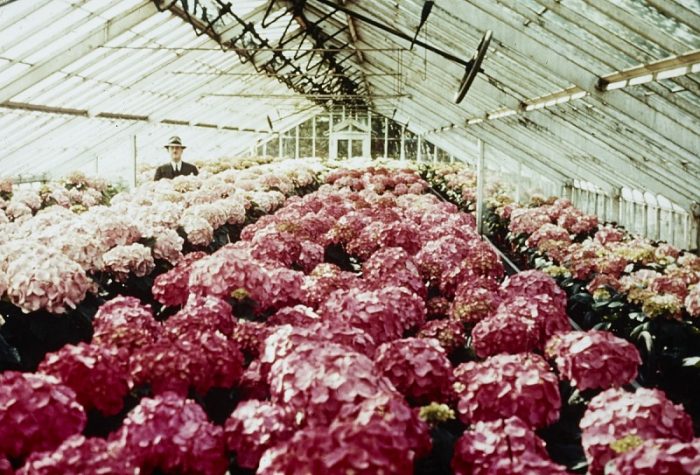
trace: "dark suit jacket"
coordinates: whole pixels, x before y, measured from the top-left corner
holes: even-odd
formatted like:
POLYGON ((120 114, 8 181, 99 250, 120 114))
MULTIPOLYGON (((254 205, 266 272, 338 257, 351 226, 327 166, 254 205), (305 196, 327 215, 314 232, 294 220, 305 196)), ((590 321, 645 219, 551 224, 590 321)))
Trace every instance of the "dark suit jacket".
POLYGON ((157 168, 155 174, 154 181, 162 179, 172 179, 177 176, 190 175, 198 175, 198 169, 193 165, 185 162, 181 162, 180 172, 176 173, 174 172, 171 163, 168 163, 157 168))

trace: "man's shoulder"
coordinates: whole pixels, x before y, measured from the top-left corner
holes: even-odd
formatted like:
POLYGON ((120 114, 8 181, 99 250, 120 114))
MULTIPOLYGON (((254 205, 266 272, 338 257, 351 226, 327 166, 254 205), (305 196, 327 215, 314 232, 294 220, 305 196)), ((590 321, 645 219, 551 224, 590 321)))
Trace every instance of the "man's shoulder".
POLYGON ((162 171, 167 169, 167 168, 171 166, 169 163, 165 163, 167 164, 163 164, 157 167, 157 171, 158 170, 162 171))
POLYGON ((194 169, 198 168, 193 164, 188 162, 184 162, 183 160, 183 168, 186 167, 192 168, 194 169))

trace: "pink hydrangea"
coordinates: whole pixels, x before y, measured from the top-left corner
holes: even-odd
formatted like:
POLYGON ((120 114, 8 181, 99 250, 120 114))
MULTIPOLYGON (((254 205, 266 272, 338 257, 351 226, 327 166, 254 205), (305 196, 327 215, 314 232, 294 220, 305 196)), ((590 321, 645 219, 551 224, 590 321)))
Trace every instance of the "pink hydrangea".
POLYGON ((361 329, 368 333, 378 344, 400 338, 408 330, 420 326, 425 320, 426 311, 424 301, 414 293, 402 287, 388 286, 378 290, 366 291, 359 289, 352 289, 346 293, 336 292, 323 304, 319 311, 323 317, 331 320, 343 322, 361 329))
POLYGON ((52 313, 65 313, 70 309, 74 309, 85 297, 91 287, 91 283, 82 267, 75 262, 58 253, 49 253, 39 256, 32 252, 28 252, 10 262, 6 270, 7 282, 7 295, 11 302, 26 313, 44 309, 52 313))
POLYGON ((528 270, 512 275, 505 279, 501 286, 500 296, 503 301, 508 301, 519 296, 524 296, 529 297, 539 295, 549 295, 555 302, 558 308, 565 309, 567 302, 567 296, 565 291, 561 289, 555 280, 544 272, 537 270, 528 270))
POLYGON ((336 265, 328 263, 322 263, 315 267, 310 276, 306 278, 302 289, 304 293, 303 299, 305 304, 315 309, 328 300, 331 294, 337 290, 346 290, 359 287, 361 282, 358 276, 354 273, 343 271, 336 265))
POLYGON ((190 243, 196 246, 206 246, 210 244, 213 239, 213 234, 214 230, 210 223, 203 217, 191 214, 188 214, 183 216, 179 223, 182 227, 190 243))
POLYGON ((76 345, 67 345, 56 352, 47 354, 44 360, 39 366, 38 371, 45 374, 57 377, 61 382, 76 392, 78 402, 87 410, 96 409, 105 415, 110 416, 118 413, 122 410, 124 398, 129 390, 129 377, 128 354, 125 350, 120 349, 80 343, 76 345))
POLYGON ((274 263, 274 265, 280 265, 289 267, 294 263, 298 261, 301 250, 301 240, 296 236, 288 232, 279 232, 273 229, 272 231, 262 232, 258 232, 253 238, 251 244, 251 253, 252 257, 261 261, 274 263))
POLYGON ((247 358, 254 359, 260 356, 264 348, 264 342, 272 330, 261 322, 254 322, 243 320, 239 320, 235 327, 231 336, 232 340, 236 342, 240 350, 247 358))
POLYGON ((136 351, 131 357, 131 373, 136 384, 150 383, 154 395, 171 391, 184 396, 192 386, 199 394, 206 394, 212 387, 231 388, 238 382, 243 372, 243 357, 235 341, 227 339, 221 333, 208 331, 191 332, 171 338, 164 337, 152 344, 136 351))
POLYGON ((595 240, 604 245, 607 244, 622 241, 625 235, 623 231, 614 227, 610 226, 607 226, 599 228, 594 237, 595 240))
POLYGON ((692 287, 687 296, 684 303, 686 310, 690 316, 695 318, 700 317, 700 284, 697 284, 692 287))
POLYGON ((590 294, 594 294, 596 290, 606 287, 614 290, 619 292, 622 288, 620 281, 616 278, 610 275, 606 274, 598 274, 594 279, 590 281, 586 287, 586 289, 590 294))
POLYGON ((228 466, 222 429, 210 423, 201 407, 194 401, 183 399, 171 392, 154 398, 145 398, 129 414, 118 431, 110 438, 124 445, 124 454, 132 459, 147 474, 158 468, 166 473, 196 473, 206 475, 224 475, 228 466))
POLYGON ((55 475, 78 474, 90 474, 107 473, 111 475, 132 475, 139 471, 132 458, 124 453, 123 447, 117 442, 109 442, 100 438, 86 438, 81 435, 74 435, 67 439, 54 451, 38 452, 32 454, 22 468, 17 471, 17 475, 55 475))
POLYGON ((502 312, 478 322, 474 327, 471 334, 473 348, 477 356, 481 358, 503 353, 514 354, 531 352, 541 346, 540 333, 536 320, 518 315, 502 312))
POLYGON ((154 319, 150 307, 142 305, 140 301, 133 297, 118 296, 102 305, 95 316, 93 343, 106 346, 111 346, 124 349, 131 354, 135 350, 155 342, 163 333, 162 325, 154 319))
POLYGON ((233 315, 231 306, 225 301, 216 297, 210 296, 202 297, 193 295, 182 309, 166 321, 164 329, 174 336, 178 336, 190 333, 194 333, 210 331, 218 331, 225 335, 232 334, 236 321, 233 315))
POLYGON ((427 319, 443 319, 447 317, 450 311, 451 302, 446 298, 442 296, 437 296, 429 298, 426 302, 427 319))
POLYGON ((4 455, 0 454, 0 475, 14 475, 15 473, 11 463, 4 455))
POLYGON ((454 267, 456 263, 461 262, 466 256, 468 251, 469 241, 462 239, 456 239, 452 236, 444 236, 432 241, 428 241, 415 256, 415 260, 419 268, 425 279, 435 282, 439 282, 442 275, 454 267))
POLYGON ((72 435, 80 433, 86 425, 86 416, 82 407, 77 401, 74 391, 60 383, 58 379, 48 375, 23 373, 9 371, 0 374, 0 453, 9 458, 22 459, 34 452, 52 450, 59 446, 61 442, 72 435))
POLYGON ((400 220, 388 224, 382 227, 378 235, 378 243, 383 248, 392 247, 404 249, 409 255, 414 255, 419 251, 421 246, 420 242, 416 237, 419 233, 419 229, 416 224, 409 220, 400 220))
POLYGON ((206 255, 202 252, 194 252, 188 254, 181 260, 177 264, 174 268, 164 273, 157 276, 152 287, 152 291, 154 298, 164 305, 171 306, 180 306, 186 303, 189 293, 189 278, 192 267, 198 260, 206 255))
POLYGON ((454 320, 433 320, 425 323, 416 336, 422 338, 429 338, 436 339, 448 355, 452 354, 457 350, 465 346, 466 340, 464 329, 462 323, 454 320))
POLYGON ((660 294, 671 294, 675 295, 682 300, 688 295, 688 288, 685 282, 682 278, 662 275, 657 277, 652 280, 649 286, 650 291, 660 294))
POLYGON ((593 475, 602 474, 605 464, 617 455, 613 447, 631 436, 645 440, 660 438, 669 438, 688 443, 693 437, 692 419, 683 411, 682 405, 675 405, 667 399, 664 393, 656 389, 639 388, 634 394, 620 389, 609 389, 594 397, 591 401, 580 423, 582 431, 582 443, 589 465, 589 472, 593 475))
POLYGON ((546 224, 541 227, 527 239, 526 244, 531 248, 537 248, 541 242, 548 241, 561 241, 569 243, 571 239, 567 230, 554 224, 546 224))
POLYGON ((530 209, 521 209, 513 210, 510 216, 511 220, 508 227, 510 232, 515 235, 522 234, 530 235, 534 233, 543 226, 552 222, 548 214, 542 208, 532 208, 530 209))
POLYGON ((350 350, 346 347, 329 343, 320 346, 316 342, 302 343, 292 352, 276 361, 272 366, 269 377, 272 402, 288 408, 309 424, 327 425, 342 411, 348 406, 355 406, 365 400, 396 395, 396 391, 389 380, 381 376, 372 361, 364 355, 350 350))
POLYGON ((618 475, 692 475, 700 473, 700 439, 696 439, 691 442, 680 442, 674 439, 652 439, 644 442, 639 446, 611 460, 605 467, 606 473, 618 475))
POLYGON ((575 331, 556 335, 547 342, 546 355, 554 360, 560 373, 564 379, 571 381, 574 386, 581 390, 592 389, 607 389, 613 387, 618 387, 629 383, 636 378, 638 367, 641 363, 641 358, 635 346, 627 341, 615 336, 611 332, 591 330, 587 332, 575 331))
POLYGON ((155 267, 155 263, 150 249, 142 244, 136 243, 131 245, 121 246, 117 246, 103 255, 104 270, 114 275, 115 279, 121 282, 126 281, 132 275, 136 277, 143 277, 151 273, 155 267))
POLYGON ((498 293, 490 288, 480 286, 477 284, 467 281, 462 284, 457 288, 454 299, 450 307, 450 317, 465 324, 472 324, 481 320, 494 314, 498 306, 500 301, 498 293))
POLYGON ((496 355, 482 362, 471 362, 463 363, 455 369, 455 383, 454 387, 459 399, 457 408, 461 418, 466 423, 485 422, 518 415, 529 427, 542 428, 556 421, 559 417, 561 402, 557 378, 542 357, 534 354, 519 354, 517 355, 496 355))
POLYGON ((378 348, 375 358, 375 363, 380 371, 386 376, 403 395, 416 404, 426 404, 436 401, 441 402, 446 400, 450 391, 453 370, 446 353, 437 340, 418 338, 407 338, 385 343, 378 348))
POLYGON ((563 475, 567 473, 564 467, 555 464, 549 459, 544 443, 529 426, 517 417, 512 417, 488 422, 478 422, 468 431, 459 438, 455 446, 452 465, 455 475, 510 475, 518 473, 530 475, 563 475))
POLYGON ((236 290, 242 289, 252 296, 265 294, 265 286, 269 286, 269 270, 251 257, 248 249, 240 245, 227 245, 210 255, 199 260, 193 264, 190 271, 189 284, 190 292, 200 295, 212 295, 222 298, 227 298, 236 290))
POLYGON ((157 259, 163 259, 174 265, 178 263, 182 257, 182 251, 184 243, 184 239, 175 231, 171 229, 161 229, 156 233, 153 251, 153 256, 157 259))
POLYGON ((388 285, 395 285, 405 287, 414 292, 422 298, 425 298, 427 294, 427 289, 417 265, 411 257, 404 249, 397 247, 386 247, 374 253, 362 266, 363 275, 363 279, 369 283, 371 287, 382 287, 388 285))
POLYGON ((276 326, 288 324, 290 325, 302 327, 311 325, 311 324, 320 322, 321 318, 313 309, 304 305, 298 305, 291 307, 286 307, 279 310, 267 320, 267 324, 271 326, 276 326))
MULTIPOLYGON (((571 330, 571 325, 565 312, 549 295, 541 294, 529 298, 521 296, 504 301, 497 309, 496 316, 501 316, 512 319, 521 320, 530 320, 535 322, 537 329, 535 334, 537 338, 536 348, 542 351, 547 340, 554 335, 560 332, 565 332, 571 330)), ((526 328, 521 325, 523 330, 526 328)))
POLYGON ((296 262, 305 273, 309 273, 320 264, 323 263, 325 250, 324 247, 319 244, 306 240, 301 242, 301 247, 299 255, 296 262))
POLYGON ((266 450, 279 444, 291 438, 296 431, 296 425, 293 414, 284 408, 265 401, 249 400, 239 404, 226 422, 224 431, 228 450, 235 454, 237 464, 243 468, 256 469, 261 457, 266 450))

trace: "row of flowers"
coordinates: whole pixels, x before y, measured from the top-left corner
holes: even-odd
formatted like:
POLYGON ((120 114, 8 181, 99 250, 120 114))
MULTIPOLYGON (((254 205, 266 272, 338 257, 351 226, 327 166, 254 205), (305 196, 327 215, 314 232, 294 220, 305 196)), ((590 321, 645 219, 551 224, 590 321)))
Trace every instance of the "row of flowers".
POLYGON ((155 319, 152 309, 135 298, 119 297, 104 304, 96 315, 93 342, 67 346, 45 357, 36 374, 5 372, 0 378, 0 473, 152 473, 224 473, 227 468, 256 470, 260 474, 324 473, 333 474, 411 473, 424 462, 460 474, 565 474, 568 469, 549 458, 556 440, 543 440, 544 429, 563 424, 580 426, 582 448, 591 474, 695 473, 700 467, 700 442, 693 438, 691 419, 658 390, 629 392, 621 388, 635 378, 640 359, 635 347, 605 331, 572 332, 566 313, 566 294, 544 272, 528 271, 506 278, 499 255, 475 233, 473 217, 425 192, 428 185, 410 170, 369 169, 332 171, 317 192, 287 199, 283 208, 245 227, 238 240, 211 253, 189 252, 172 269, 156 278, 152 295, 177 313, 163 321, 155 319), (206 402, 214 390, 224 388, 236 401, 223 418, 213 416, 206 402), (562 392, 569 384, 580 391, 586 413, 566 422, 565 409, 572 404, 562 392), (98 437, 89 432, 96 415, 119 418, 118 424, 98 437), (440 451, 440 434, 450 433, 447 455, 440 451), (124 402, 146 392, 131 408, 124 402))

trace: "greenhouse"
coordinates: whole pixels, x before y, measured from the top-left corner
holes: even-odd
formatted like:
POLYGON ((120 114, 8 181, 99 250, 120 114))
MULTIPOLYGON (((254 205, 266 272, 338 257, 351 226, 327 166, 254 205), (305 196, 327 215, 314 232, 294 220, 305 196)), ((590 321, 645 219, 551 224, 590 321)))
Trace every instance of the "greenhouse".
POLYGON ((139 474, 272 475, 699 475, 700 465, 700 2, 687 0, 0 0, 0 475, 135 475, 139 474))

